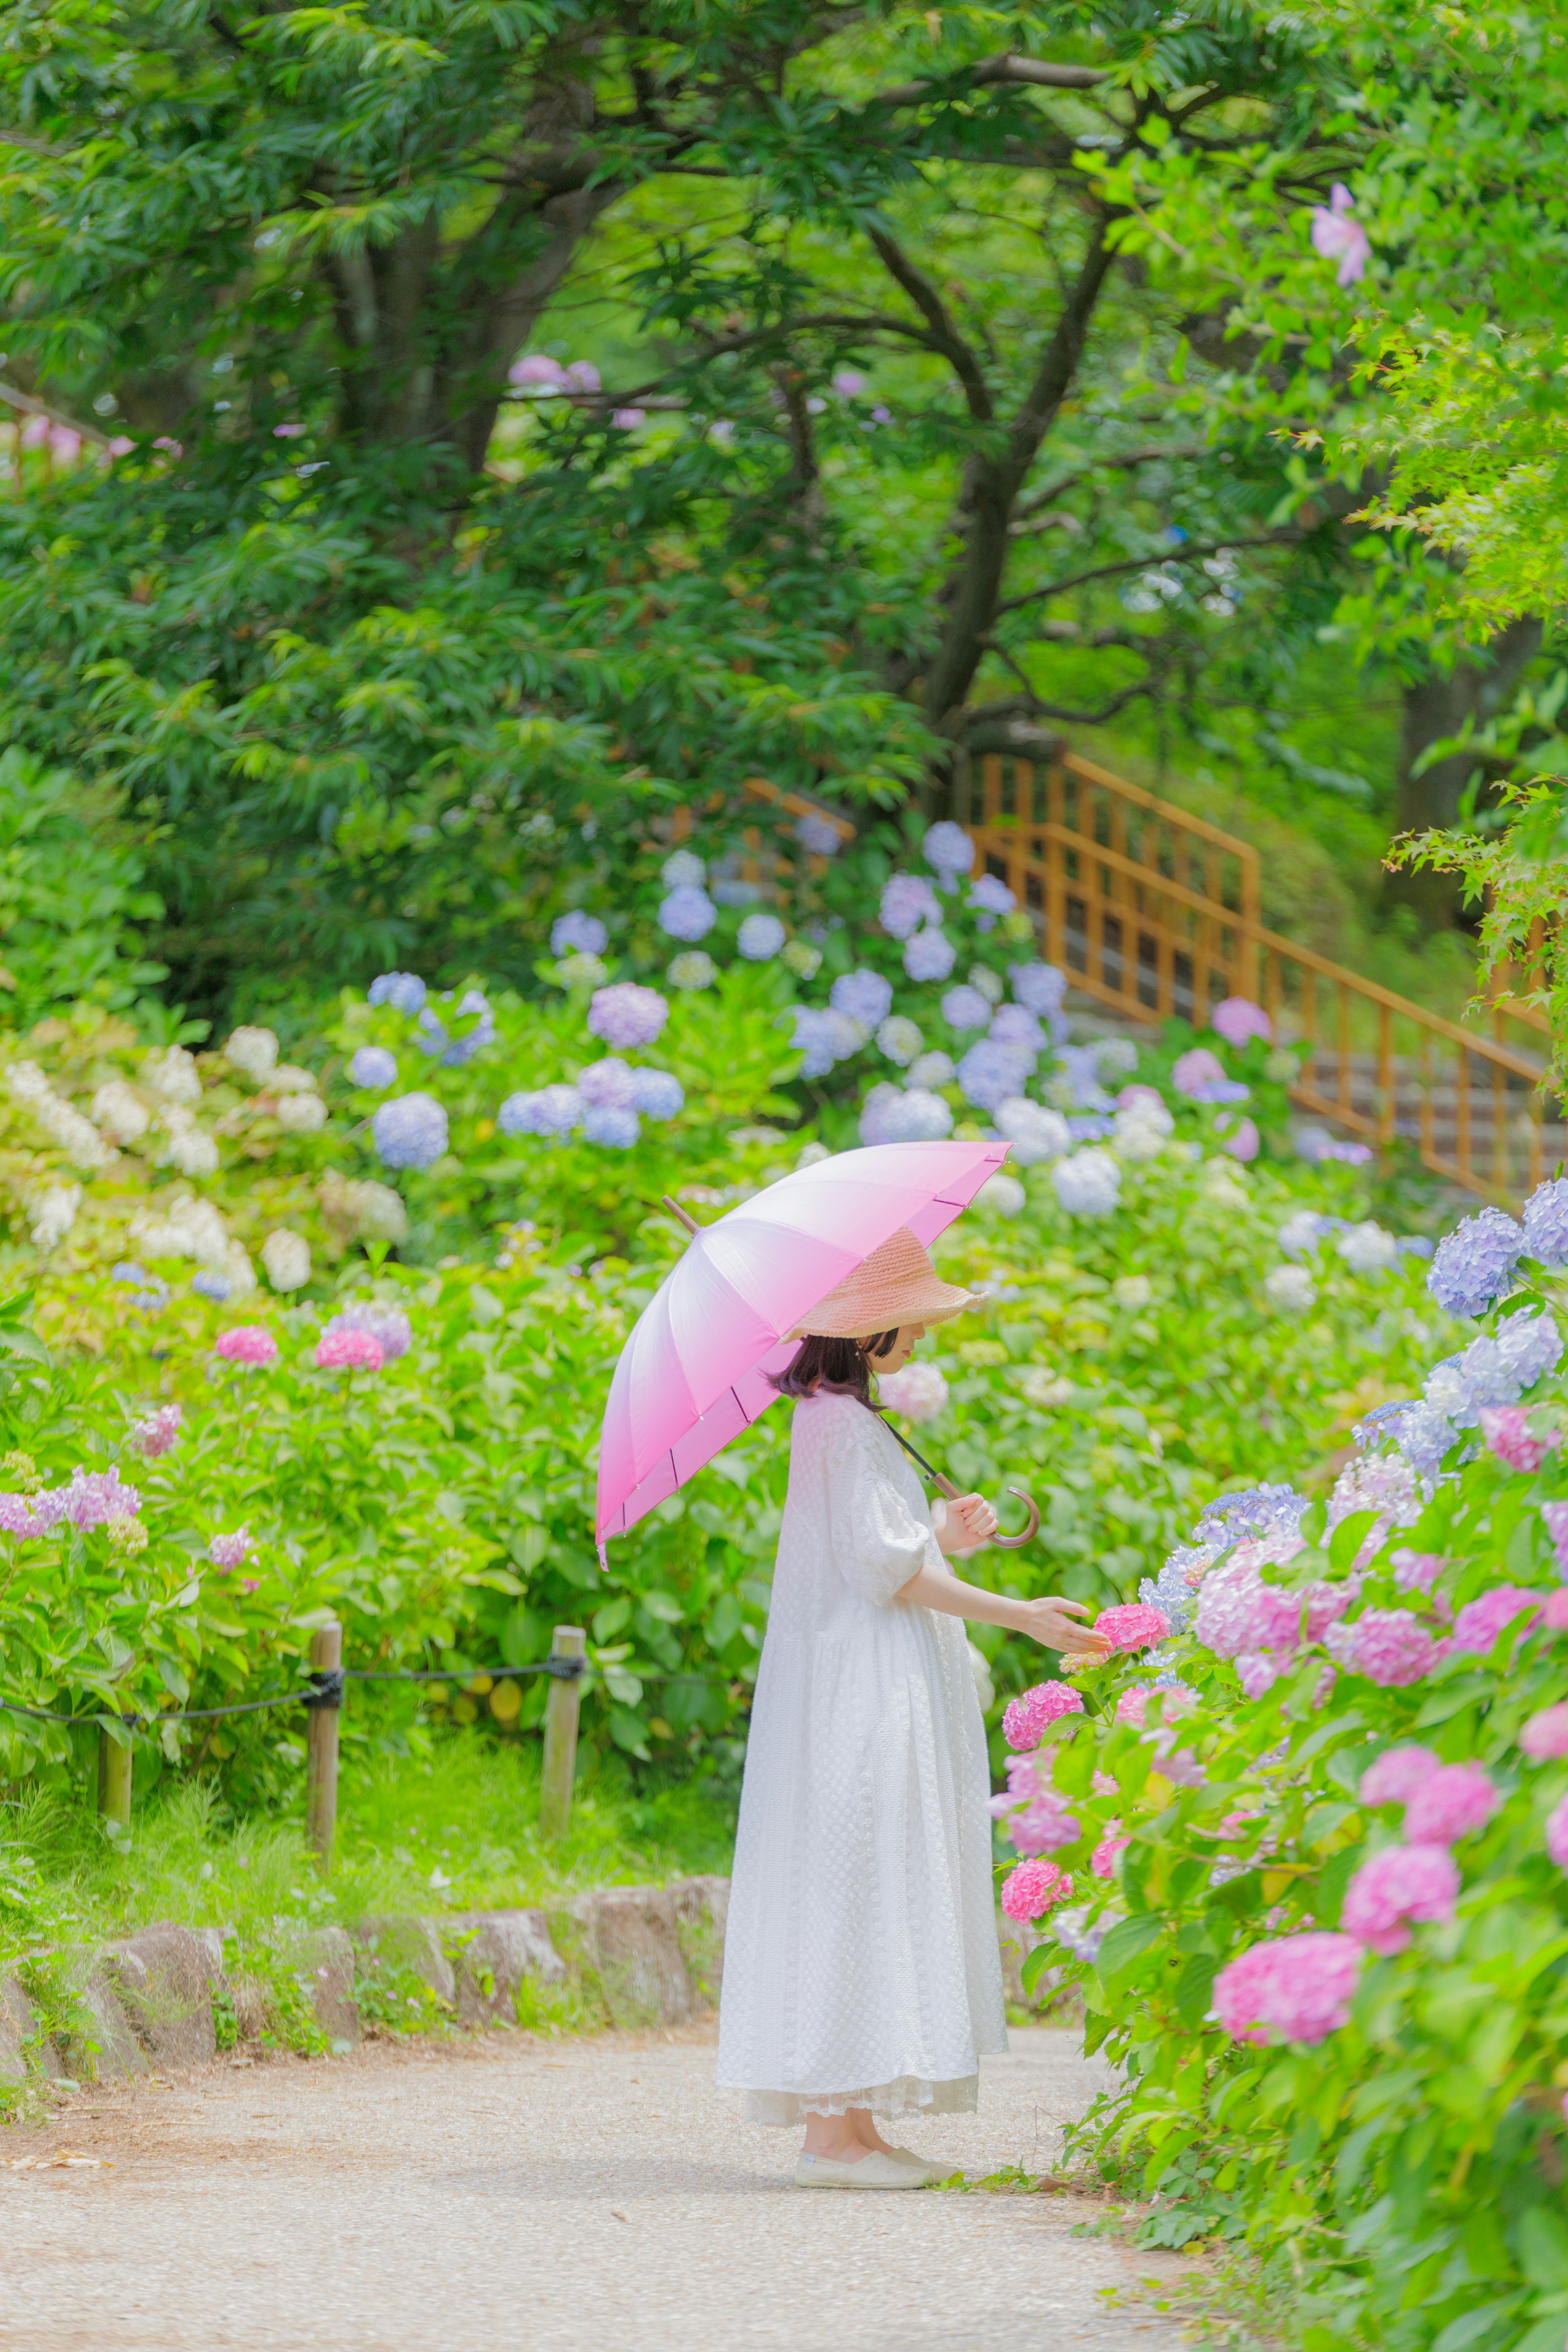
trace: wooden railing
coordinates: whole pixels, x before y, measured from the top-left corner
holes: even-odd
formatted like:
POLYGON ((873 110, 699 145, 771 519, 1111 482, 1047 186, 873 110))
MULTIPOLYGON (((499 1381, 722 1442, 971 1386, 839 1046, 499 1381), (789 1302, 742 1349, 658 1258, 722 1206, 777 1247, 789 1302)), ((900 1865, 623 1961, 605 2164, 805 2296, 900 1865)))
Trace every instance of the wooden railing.
POLYGON ((1133 1020, 1156 1023, 1177 1014, 1201 1028, 1216 1002, 1234 993, 1262 1003, 1281 1043, 1309 1045, 1291 1095, 1298 1104, 1382 1148, 1403 1139, 1429 1170, 1479 1195, 1516 1202, 1565 1152, 1564 1104, 1545 1088, 1541 1016, 1501 996, 1489 1007, 1493 1036, 1477 1034, 1274 932, 1261 922, 1258 855, 1252 846, 1070 752, 1047 767, 993 756, 975 763, 955 813, 973 834, 985 868, 1005 880, 1038 921, 1044 955, 1064 967, 1078 988, 1133 1020))

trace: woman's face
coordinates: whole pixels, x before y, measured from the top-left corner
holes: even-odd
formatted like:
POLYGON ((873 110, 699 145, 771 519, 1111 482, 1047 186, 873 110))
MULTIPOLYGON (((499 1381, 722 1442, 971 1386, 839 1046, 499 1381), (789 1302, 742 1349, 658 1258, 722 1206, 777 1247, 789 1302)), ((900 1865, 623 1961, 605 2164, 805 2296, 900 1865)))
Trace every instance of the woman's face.
POLYGON ((875 1355, 870 1359, 871 1368, 879 1376, 897 1370, 907 1363, 916 1343, 923 1337, 927 1327, 921 1324, 900 1326, 897 1330, 890 1348, 886 1355, 875 1355))

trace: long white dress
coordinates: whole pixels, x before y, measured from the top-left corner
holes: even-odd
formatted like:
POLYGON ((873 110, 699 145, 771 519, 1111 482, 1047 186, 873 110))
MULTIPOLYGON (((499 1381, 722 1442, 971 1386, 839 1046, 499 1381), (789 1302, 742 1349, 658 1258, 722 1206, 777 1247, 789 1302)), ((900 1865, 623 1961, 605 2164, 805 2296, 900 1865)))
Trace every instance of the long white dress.
POLYGON ((880 2116, 974 2109, 980 2054, 1005 2050, 1006 2037, 993 1889, 986 1746, 963 1622, 895 1599, 923 1564, 942 1565, 921 1484, 889 1430, 855 1398, 824 1393, 795 1403, 788 1489, 752 1714, 738 1829, 722 1978, 718 2084, 746 2091, 748 2117, 777 2126, 862 2105, 880 2116))

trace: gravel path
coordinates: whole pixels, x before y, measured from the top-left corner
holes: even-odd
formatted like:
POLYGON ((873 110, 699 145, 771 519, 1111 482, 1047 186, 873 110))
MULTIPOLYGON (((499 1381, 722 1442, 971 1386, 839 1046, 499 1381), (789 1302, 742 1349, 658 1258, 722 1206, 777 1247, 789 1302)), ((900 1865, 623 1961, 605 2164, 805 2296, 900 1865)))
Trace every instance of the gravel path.
MULTIPOLYGON (((500 2033, 468 2043, 369 2048, 348 2059, 210 2069, 169 2082, 88 2089, 48 2130, 0 2132, 0 2344, 8 2352, 445 2352, 460 2341, 597 2352, 614 2339, 642 2352, 921 2352, 1157 2351, 1184 2340, 1174 2322, 1104 2305, 1103 2291, 1179 2267, 1069 2234, 1095 2206, 1069 2196, 801 2193, 788 2183, 796 2137, 750 2128, 712 2084, 712 2027, 554 2043, 500 2033), (16 2158, 67 2151, 110 2159, 105 2166, 16 2169, 16 2158)), ((980 2116, 909 2126, 905 2142, 984 2172, 1016 2161, 1043 2171, 1059 2158, 1059 2124, 1090 2097, 1099 2075, 1067 2032, 1017 2030, 1009 2056, 985 2062, 980 2116)))

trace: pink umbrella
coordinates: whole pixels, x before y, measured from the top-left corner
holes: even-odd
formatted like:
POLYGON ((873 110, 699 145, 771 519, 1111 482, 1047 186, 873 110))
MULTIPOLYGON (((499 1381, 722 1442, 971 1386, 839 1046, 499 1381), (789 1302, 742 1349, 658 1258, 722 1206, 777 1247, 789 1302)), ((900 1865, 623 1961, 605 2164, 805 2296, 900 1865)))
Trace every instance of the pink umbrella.
POLYGON ((1005 1160, 1007 1142, 899 1142, 852 1150, 794 1172, 698 1231, 627 1338, 613 1379, 601 1433, 596 1522, 598 1542, 626 1531, 719 1453, 776 1401, 767 1377, 790 1362, 798 1344, 786 1336, 850 1271, 902 1226, 929 1246, 1005 1160))

